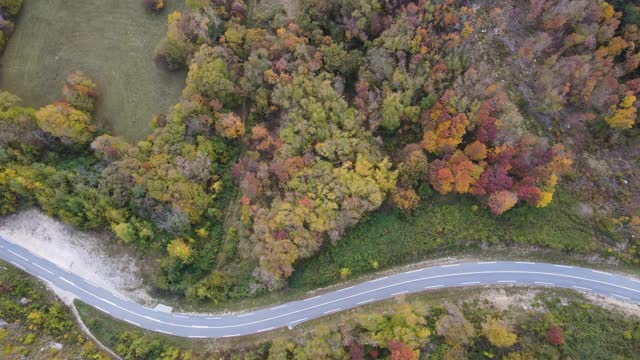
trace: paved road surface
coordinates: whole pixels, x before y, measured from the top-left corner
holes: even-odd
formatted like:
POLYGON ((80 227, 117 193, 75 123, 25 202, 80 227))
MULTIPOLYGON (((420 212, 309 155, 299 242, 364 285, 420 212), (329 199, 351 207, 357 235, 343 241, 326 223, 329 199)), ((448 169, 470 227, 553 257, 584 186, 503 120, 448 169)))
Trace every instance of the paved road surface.
POLYGON ((113 294, 5 239, 0 236, 0 258, 72 294, 81 300, 114 317, 146 329, 172 335, 195 338, 232 337, 262 332, 286 326, 290 328, 305 321, 398 295, 446 287, 476 286, 490 284, 515 284, 570 288, 610 296, 640 305, 640 280, 579 267, 542 263, 501 261, 497 262, 473 262, 429 267, 383 277, 312 297, 250 312, 221 316, 179 314, 156 311, 113 294))

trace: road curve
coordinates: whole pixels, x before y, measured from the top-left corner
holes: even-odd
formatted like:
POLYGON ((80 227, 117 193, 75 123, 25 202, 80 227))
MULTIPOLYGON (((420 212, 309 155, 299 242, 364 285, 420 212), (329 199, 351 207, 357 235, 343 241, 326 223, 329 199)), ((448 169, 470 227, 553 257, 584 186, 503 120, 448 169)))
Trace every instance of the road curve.
POLYGON ((0 236, 0 258, 27 272, 72 294, 79 299, 116 318, 146 329, 170 335, 194 338, 221 338, 248 335, 285 327, 291 328, 300 323, 326 315, 403 294, 448 287, 474 286, 492 284, 517 284, 569 288, 613 297, 640 305, 640 280, 590 269, 571 266, 543 263, 502 261, 496 262, 474 262, 428 267, 382 277, 316 296, 250 312, 216 316, 167 313, 153 310, 109 292, 60 267, 20 246, 0 236))

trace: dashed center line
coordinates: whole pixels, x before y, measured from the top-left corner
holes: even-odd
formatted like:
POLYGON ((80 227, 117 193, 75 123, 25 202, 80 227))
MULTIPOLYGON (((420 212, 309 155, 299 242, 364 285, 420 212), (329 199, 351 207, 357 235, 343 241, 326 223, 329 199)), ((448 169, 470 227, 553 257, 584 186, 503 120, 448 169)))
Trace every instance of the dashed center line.
POLYGON ((28 262, 31 262, 28 259, 16 253, 11 250, 7 250, 7 251, 20 258, 28 262))
MULTIPOLYGON (((612 291, 614 287, 622 291, 640 293, 636 286, 628 285, 625 288, 625 280, 627 285, 629 280, 635 283, 640 283, 640 280, 625 278, 623 282, 616 276, 617 281, 606 282, 593 278, 574 276, 560 272, 556 273, 552 272, 532 271, 495 270, 495 271, 472 271, 432 276, 420 277, 407 277, 387 276, 369 281, 371 284, 388 278, 393 278, 395 282, 386 284, 380 285, 373 289, 370 286, 367 291, 365 286, 359 286, 358 294, 345 294, 339 299, 319 301, 318 303, 310 304, 303 309, 291 310, 282 314, 279 313, 266 319, 259 319, 255 321, 247 321, 243 323, 233 324, 221 326, 194 326, 169 323, 136 313, 135 311, 140 311, 144 314, 146 309, 138 307, 131 310, 125 309, 105 299, 100 298, 75 284, 71 281, 64 277, 60 276, 58 278, 72 286, 108 304, 125 312, 157 322, 177 327, 209 329, 220 329, 227 328, 244 327, 276 319, 281 319, 285 322, 287 317, 291 317, 295 314, 303 314, 313 309, 327 308, 329 304, 341 305, 344 307, 343 302, 348 302, 347 308, 354 306, 353 303, 349 303, 349 299, 363 298, 365 294, 374 294, 384 289, 395 289, 399 290, 408 284, 424 282, 431 279, 442 278, 449 278, 453 280, 455 276, 464 276, 484 274, 534 274, 559 277, 566 279, 561 281, 561 286, 565 287, 573 282, 581 281, 582 282, 597 283, 608 286, 612 291)), ((51 274, 53 273, 39 265, 35 263, 38 259, 35 258, 33 263, 27 259, 10 250, 7 250, 14 255, 26 261, 51 274)), ((597 290, 601 293, 622 299, 631 300, 631 298, 619 294, 607 293, 597 290)), ((119 298, 125 302, 122 306, 130 307, 132 302, 116 294, 109 294, 119 298)), ((550 265, 560 268, 573 269, 573 266, 549 264, 540 264, 548 267, 550 265)), ((305 317, 294 321, 288 322, 289 327, 309 319, 305 317)), ((589 269, 581 269, 585 271, 591 270, 592 272, 610 276, 615 275, 601 271, 589 269)), ((410 273, 416 273, 427 269, 416 269, 397 275, 402 275, 410 273)), ((465 266, 474 264, 452 264, 448 265, 442 265, 443 268, 465 265, 465 266)), ((458 283, 464 285, 479 284, 478 280, 466 282, 458 283)), ((375 301, 377 299, 371 298, 367 300, 358 302, 357 305, 361 305, 369 302, 375 301)), ((551 282, 533 282, 536 284, 554 286, 555 284, 551 282)), ((446 285, 438 285, 425 286, 424 289, 440 288, 446 285)), ((121 319, 135 326, 141 327, 139 323, 126 319, 121 319)), ((323 313, 328 314, 342 310, 344 308, 336 308, 323 313)), ((591 289, 586 287, 573 286, 571 288, 592 291, 591 289)), ((58 265, 50 264, 62 270, 69 276, 76 276, 69 273, 58 265)), ((516 280, 501 280, 497 283, 512 283, 517 282, 516 280)), ((355 285, 333 292, 335 293, 354 288, 359 285, 355 285)), ((15 266, 25 271, 24 267, 8 259, 15 266)), ((393 296, 409 292, 409 290, 392 293, 393 296)), ((285 307, 287 304, 273 307, 271 311, 285 307)), ((260 329, 258 332, 266 331, 274 329, 274 327, 260 329)), ((94 306, 99 310, 109 314, 109 312, 98 306, 94 306)), ((312 300, 322 297, 319 295, 302 301, 312 300)), ((170 333, 159 329, 155 331, 171 335, 174 335, 170 333)), ((222 337, 227 337, 240 336, 240 334, 225 335, 222 337)), ((249 314, 241 314, 236 317, 242 317, 254 314, 254 312, 249 314)), ((536 264, 529 262, 512 262, 520 264, 536 264)), ((208 320, 221 319, 220 317, 207 317, 208 320)), ((498 262, 483 262, 477 264, 494 264, 498 262)), ((187 316, 174 315, 176 317, 191 318, 187 316)), ((208 336, 191 336, 189 337, 203 338, 208 336)), ((96 286, 85 279, 79 278, 92 285, 96 286)), ((241 333, 247 333, 246 329, 242 329, 241 333)), ((34 268, 29 268, 28 271, 33 272, 34 268)), ((454 286, 455 282, 451 282, 450 286, 454 286)), ((78 284, 86 287, 83 282, 78 284)), ((148 326, 147 329, 154 329, 148 326)))
POLYGON ((54 275, 54 273, 43 267, 35 263, 32 264, 44 271, 52 275, 54 275))
POLYGON ((77 287, 74 283, 70 281, 65 278, 61 277, 58 278, 65 282, 75 287, 77 287))

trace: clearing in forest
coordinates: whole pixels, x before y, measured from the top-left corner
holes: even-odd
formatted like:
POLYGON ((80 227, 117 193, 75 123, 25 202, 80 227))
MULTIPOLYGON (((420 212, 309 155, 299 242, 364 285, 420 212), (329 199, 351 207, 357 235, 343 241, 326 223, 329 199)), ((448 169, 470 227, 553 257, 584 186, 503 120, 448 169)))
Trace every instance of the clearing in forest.
POLYGON ((61 98, 60 88, 66 74, 73 70, 81 70, 97 81, 101 93, 96 115, 97 122, 108 130, 129 140, 139 140, 149 133, 149 122, 153 114, 164 112, 176 102, 184 85, 185 72, 172 73, 156 66, 153 61, 153 50, 166 31, 166 15, 182 5, 182 1, 167 1, 165 10, 159 14, 150 14, 144 11, 141 1, 103 0, 76 0, 72 3, 64 0, 49 0, 44 1, 25 1, 15 30, 2 57, 2 65, 0 71, 0 87, 18 95, 29 105, 39 107, 61 98))

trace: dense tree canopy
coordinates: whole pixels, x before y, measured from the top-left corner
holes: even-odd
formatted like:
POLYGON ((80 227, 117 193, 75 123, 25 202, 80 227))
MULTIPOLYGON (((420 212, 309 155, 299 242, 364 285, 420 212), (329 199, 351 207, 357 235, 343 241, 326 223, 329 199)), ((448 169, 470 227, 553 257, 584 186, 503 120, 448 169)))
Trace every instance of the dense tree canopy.
MULTIPOLYGON (((433 196, 469 197, 498 217, 514 208, 546 208, 562 188, 559 183, 576 168, 592 170, 593 158, 621 144, 632 149, 637 130, 640 55, 637 46, 640 40, 634 7, 598 0, 481 1, 472 8, 457 0, 302 1, 297 16, 284 16, 278 12, 250 15, 243 0, 193 0, 183 12, 168 13, 168 32, 156 49, 156 59, 171 69, 188 68, 186 86, 176 106, 152 119, 152 134, 134 145, 94 127, 91 117, 98 94, 95 83, 79 71, 68 74, 63 86, 64 100, 36 110, 20 105, 19 99, 9 93, 0 93, 0 181, 3 214, 15 211, 21 203, 33 203, 73 224, 87 228, 109 228, 123 242, 157 249, 167 254, 153 283, 160 289, 218 302, 283 287, 300 262, 339 240, 347 229, 381 207, 396 206, 408 216, 433 196)), ((630 191, 618 191, 617 224, 639 232, 640 209, 630 191)), ((441 329, 456 327, 461 336, 471 332, 452 315, 441 323, 441 329)), ((416 341, 385 338, 399 354, 416 341)), ((640 260, 639 240, 631 240, 624 256, 640 260)), ((621 171, 636 187, 637 167, 628 166, 621 171)), ((9 12, 12 2, 0 3, 9 12)))

